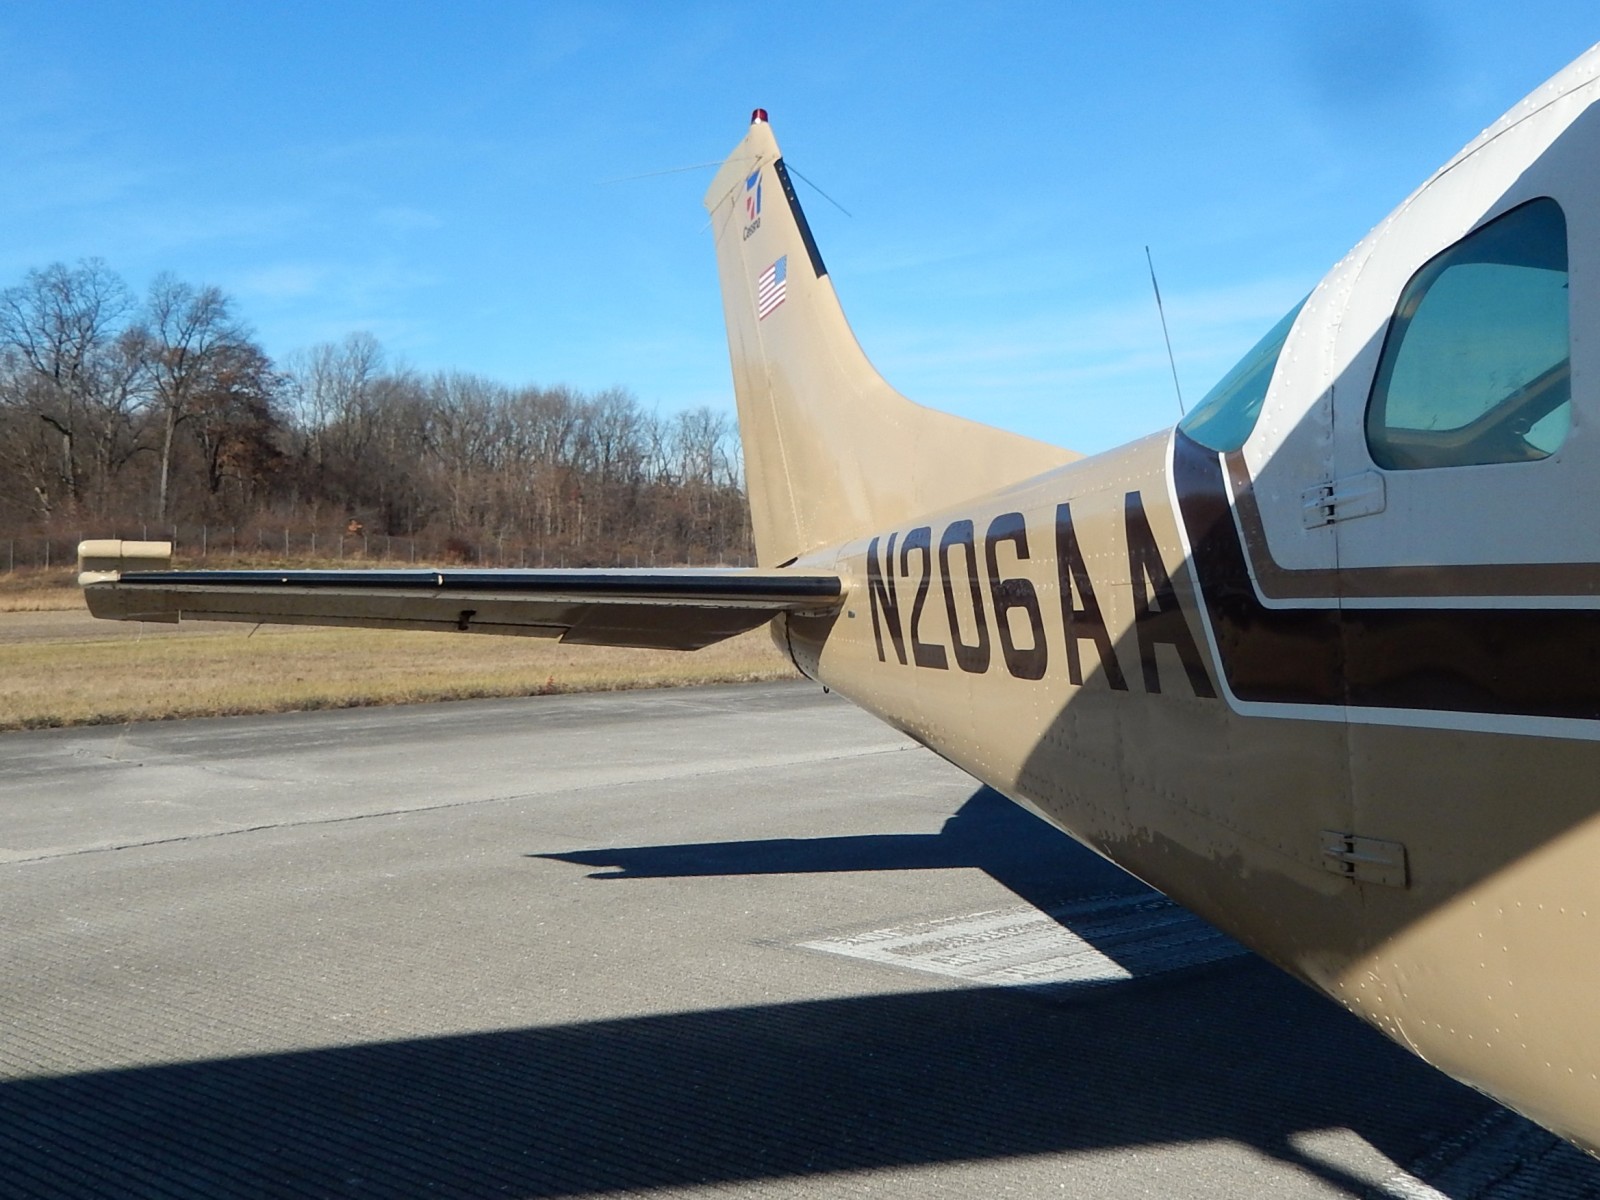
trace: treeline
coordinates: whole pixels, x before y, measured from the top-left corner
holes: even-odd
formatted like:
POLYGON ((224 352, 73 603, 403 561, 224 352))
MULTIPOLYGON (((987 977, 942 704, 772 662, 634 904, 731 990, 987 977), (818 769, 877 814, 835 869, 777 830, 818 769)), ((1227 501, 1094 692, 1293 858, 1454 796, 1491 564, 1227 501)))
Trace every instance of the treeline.
POLYGON ((172 536, 187 550, 348 548, 403 545, 419 558, 507 564, 592 565, 750 561, 751 546, 735 429, 725 415, 703 408, 661 417, 621 389, 586 395, 565 388, 513 387, 467 372, 425 375, 390 361, 376 339, 362 332, 275 363, 261 348, 225 293, 162 276, 139 298, 101 261, 30 271, 22 283, 0 292, 0 537, 27 548, 53 536, 172 536))

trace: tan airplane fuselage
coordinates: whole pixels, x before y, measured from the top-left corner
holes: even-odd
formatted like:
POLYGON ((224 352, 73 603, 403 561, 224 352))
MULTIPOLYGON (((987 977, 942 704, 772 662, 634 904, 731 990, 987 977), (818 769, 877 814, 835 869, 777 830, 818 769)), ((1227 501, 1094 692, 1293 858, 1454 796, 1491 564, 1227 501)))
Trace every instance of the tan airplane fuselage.
POLYGON ((855 345, 762 113, 706 194, 717 245, 758 552, 763 565, 838 572, 845 602, 837 613, 779 616, 776 635, 801 669, 1038 813, 1330 996, 1424 1058, 1589 1149, 1600 1153, 1600 960, 1600 533, 1592 518, 1600 486, 1600 146, 1600 47, 1535 91, 1443 166, 1345 257, 1179 428, 1085 460, 911 404, 885 384, 855 345))
MULTIPOLYGON (((1253 627, 1208 630, 1196 587, 1194 543, 1207 535, 1240 540, 1202 460, 1216 457, 1175 430, 1065 467, 1013 489, 886 529, 798 565, 835 567, 848 582, 846 605, 836 618, 784 618, 777 638, 804 671, 1049 820, 1328 995, 1431 1063, 1493 1094, 1593 1152, 1600 1144, 1600 1047, 1592 947, 1600 917, 1600 824, 1595 801, 1600 744, 1478 732, 1237 714, 1222 697, 1222 654, 1255 652, 1264 662, 1242 668, 1288 696, 1300 671, 1314 632, 1253 627), (1369 871, 1330 832, 1387 844, 1369 871), (1196 469, 1173 478, 1175 457, 1196 469)), ((1208 593, 1250 588, 1224 567, 1202 582, 1208 593)))

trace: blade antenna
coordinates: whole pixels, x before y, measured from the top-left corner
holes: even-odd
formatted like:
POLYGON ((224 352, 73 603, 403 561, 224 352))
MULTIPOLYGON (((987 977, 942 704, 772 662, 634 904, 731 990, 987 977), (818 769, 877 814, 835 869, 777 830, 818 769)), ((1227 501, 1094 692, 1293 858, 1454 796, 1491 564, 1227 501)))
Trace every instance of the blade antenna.
POLYGON ((1186 414, 1167 325, 1164 313, 1164 309, 1149 246, 1145 245, 1145 251, 1151 279, 1159 314, 1181 416, 1186 414))
POLYGON ((854 218, 851 213, 791 164, 786 162, 787 170, 797 176, 815 190, 825 199, 832 204, 848 217, 854 218))

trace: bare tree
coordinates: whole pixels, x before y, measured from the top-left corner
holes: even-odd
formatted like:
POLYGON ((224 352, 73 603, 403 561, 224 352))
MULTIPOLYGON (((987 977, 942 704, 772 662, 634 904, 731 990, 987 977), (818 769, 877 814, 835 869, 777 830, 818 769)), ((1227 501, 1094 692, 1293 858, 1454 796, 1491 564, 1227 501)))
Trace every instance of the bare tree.
POLYGON ((385 368, 385 355, 379 342, 369 333, 357 331, 337 343, 322 343, 292 358, 286 372, 296 403, 296 416, 306 432, 312 468, 320 474, 359 456, 373 433, 376 396, 385 368))
POLYGON ((158 424, 157 433, 158 471, 155 518, 164 522, 169 514, 173 460, 177 429, 195 415, 197 403, 214 380, 226 357, 248 340, 244 327, 234 319, 230 300, 216 286, 195 287, 164 273, 153 282, 135 336, 147 363, 158 424))
MULTIPOLYGON (((50 515, 61 502, 77 508, 84 498, 83 442, 97 446, 95 457, 108 466, 118 459, 112 448, 126 436, 132 391, 118 361, 117 338, 132 301, 122 281, 99 260, 84 260, 73 268, 60 263, 29 272, 22 284, 0 292, 0 347, 9 381, 4 400, 15 411, 23 411, 50 431, 46 441, 54 442, 53 462, 31 461, 26 468, 43 514, 50 515)), ((39 441, 25 435, 13 447, 13 454, 31 445, 37 449, 39 441)))
POLYGON ((504 423, 506 393, 503 388, 479 376, 457 372, 435 376, 428 386, 432 402, 432 427, 431 448, 440 469, 441 483, 448 497, 447 510, 452 532, 483 526, 491 516, 488 510, 493 478, 500 463, 500 444, 504 423))
POLYGON ((710 409, 667 415, 650 412, 622 388, 593 393, 531 386, 514 389, 480 375, 456 372, 426 378, 389 360, 375 337, 361 333, 297 354, 281 372, 249 334, 222 291, 160 276, 137 311, 124 285, 100 262, 35 270, 0 295, 0 512, 20 531, 120 524, 228 522, 231 531, 278 522, 286 550, 291 526, 312 538, 330 517, 341 528, 412 536, 447 556, 580 565, 748 556, 748 533, 730 420, 710 409))
POLYGON ((244 341, 219 345, 191 399, 189 425, 199 450, 204 477, 208 515, 215 515, 225 484, 232 481, 237 491, 237 507, 242 507, 276 471, 283 455, 278 443, 280 428, 276 397, 282 381, 264 352, 251 342, 244 341))

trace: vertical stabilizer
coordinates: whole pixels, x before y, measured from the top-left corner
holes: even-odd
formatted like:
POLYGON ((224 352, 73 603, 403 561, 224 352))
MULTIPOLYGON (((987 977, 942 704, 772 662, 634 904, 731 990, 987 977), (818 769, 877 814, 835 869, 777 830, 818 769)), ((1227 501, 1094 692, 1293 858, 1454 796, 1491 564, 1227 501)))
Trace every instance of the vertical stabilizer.
POLYGON ((717 252, 758 558, 762 565, 777 565, 805 553, 1039 473, 1079 457, 1072 452, 916 405, 891 388, 866 359, 845 318, 763 111, 757 109, 748 133, 723 165, 706 195, 717 252))

